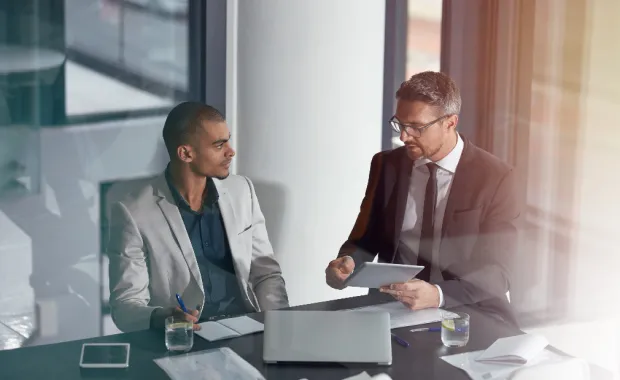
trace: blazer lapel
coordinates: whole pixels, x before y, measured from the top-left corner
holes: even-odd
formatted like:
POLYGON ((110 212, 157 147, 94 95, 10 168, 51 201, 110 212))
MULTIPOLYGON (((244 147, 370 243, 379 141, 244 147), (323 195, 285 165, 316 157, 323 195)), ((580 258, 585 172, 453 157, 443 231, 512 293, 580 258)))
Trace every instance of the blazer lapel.
POLYGON ((249 276, 249 267, 243 259, 244 252, 241 251, 237 243, 238 241, 236 223, 236 213, 229 192, 220 180, 213 179, 214 183, 217 189, 219 196, 218 202, 221 214, 224 224, 235 268, 238 278, 242 284, 242 289, 245 290, 249 276))
POLYGON ((402 152, 402 156, 399 160, 399 164, 395 197, 393 200, 395 209, 394 218, 393 245, 394 249, 392 261, 396 252, 404 218, 408 193, 414 162, 407 156, 404 150, 402 152))
POLYGON ((442 238, 444 237, 448 226, 452 221, 454 213, 457 208, 461 208, 463 196, 468 185, 468 180, 472 177, 468 174, 471 167, 470 163, 473 152, 473 146, 466 138, 461 135, 464 143, 463 151, 455 172, 453 181, 448 198, 442 226, 442 238))
POLYGON ((157 194, 160 198, 157 203, 165 217, 183 256, 191 272, 203 293, 204 293, 203 284, 195 253, 185 227, 178 208, 174 202, 172 194, 169 188, 164 173, 156 179, 156 190, 157 194))

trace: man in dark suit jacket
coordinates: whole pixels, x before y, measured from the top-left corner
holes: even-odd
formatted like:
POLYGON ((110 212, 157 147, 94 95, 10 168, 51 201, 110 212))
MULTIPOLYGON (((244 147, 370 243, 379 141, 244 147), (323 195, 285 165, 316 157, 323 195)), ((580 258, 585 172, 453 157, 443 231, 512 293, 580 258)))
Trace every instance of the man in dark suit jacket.
POLYGON ((510 286, 509 262, 515 254, 517 230, 514 223, 519 215, 512 168, 493 155, 477 147, 456 131, 461 102, 459 90, 451 79, 443 73, 425 72, 413 76, 402 84, 396 95, 398 102, 395 116, 389 121, 406 146, 376 154, 372 160, 368 184, 359 215, 349 239, 344 243, 336 259, 326 268, 326 282, 333 287, 341 290, 344 281, 361 262, 373 260, 378 253, 380 262, 424 265, 425 269, 413 281, 382 287, 380 291, 391 295, 413 310, 435 307, 452 307, 475 304, 483 311, 516 324, 506 294, 510 286))

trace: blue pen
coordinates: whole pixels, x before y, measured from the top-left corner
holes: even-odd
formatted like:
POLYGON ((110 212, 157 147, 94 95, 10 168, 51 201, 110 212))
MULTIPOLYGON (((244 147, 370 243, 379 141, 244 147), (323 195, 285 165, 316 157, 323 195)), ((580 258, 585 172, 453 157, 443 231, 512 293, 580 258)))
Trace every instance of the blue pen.
POLYGON ((180 295, 177 292, 176 297, 177 301, 182 310, 186 313, 189 314, 189 312, 186 308, 182 299, 180 295))
POLYGON ((410 345, 408 342, 394 334, 395 333, 391 333, 391 336, 395 339, 397 343, 404 347, 409 347, 410 345))

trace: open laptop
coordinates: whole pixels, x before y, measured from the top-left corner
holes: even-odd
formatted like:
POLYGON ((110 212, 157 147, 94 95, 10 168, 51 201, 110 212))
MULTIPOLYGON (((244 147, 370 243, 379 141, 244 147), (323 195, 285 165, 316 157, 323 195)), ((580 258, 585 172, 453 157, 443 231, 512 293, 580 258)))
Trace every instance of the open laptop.
POLYGON ((263 359, 266 363, 289 362, 327 362, 350 363, 374 363, 382 365, 391 365, 392 359, 390 317, 387 312, 323 311, 305 311, 275 310, 265 312, 265 323, 263 353, 263 359))

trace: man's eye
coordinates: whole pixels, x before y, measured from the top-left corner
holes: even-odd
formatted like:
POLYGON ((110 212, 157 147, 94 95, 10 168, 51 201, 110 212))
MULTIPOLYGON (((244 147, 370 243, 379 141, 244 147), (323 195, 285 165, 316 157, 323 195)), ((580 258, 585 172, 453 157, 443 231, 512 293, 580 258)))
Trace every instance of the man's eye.
POLYGON ((219 145, 217 145, 216 148, 218 149, 222 149, 223 148, 223 144, 219 145))

